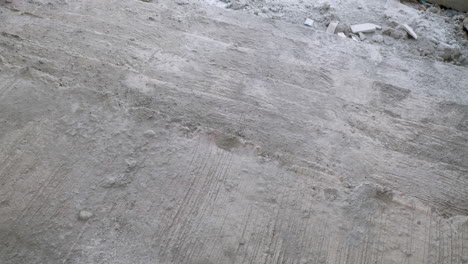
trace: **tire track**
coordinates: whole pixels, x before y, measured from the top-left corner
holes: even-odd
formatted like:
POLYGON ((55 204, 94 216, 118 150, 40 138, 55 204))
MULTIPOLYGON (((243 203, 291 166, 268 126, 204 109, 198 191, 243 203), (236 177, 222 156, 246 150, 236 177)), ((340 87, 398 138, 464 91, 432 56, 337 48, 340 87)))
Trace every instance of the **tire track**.
POLYGON ((23 219, 25 215, 31 208, 34 202, 36 202, 40 196, 41 196, 45 189, 49 187, 59 174, 64 166, 64 164, 60 164, 55 167, 47 178, 40 184, 38 188, 34 193, 30 200, 28 201, 26 205, 20 212, 16 217, 14 223, 14 228, 19 222, 19 220, 23 219))
POLYGON ((23 142, 27 143, 28 148, 34 146, 39 139, 42 133, 42 126, 30 124, 24 130, 6 149, 3 149, 1 153, 5 156, 3 158, 0 162, 0 185, 3 189, 7 181, 12 177, 13 173, 11 173, 12 168, 16 167, 17 163, 23 160, 24 152, 28 149, 26 146, 22 146, 23 142))
POLYGON ((23 81, 19 78, 17 77, 13 77, 15 78, 11 81, 6 83, 4 86, 0 87, 0 101, 13 89, 23 81))

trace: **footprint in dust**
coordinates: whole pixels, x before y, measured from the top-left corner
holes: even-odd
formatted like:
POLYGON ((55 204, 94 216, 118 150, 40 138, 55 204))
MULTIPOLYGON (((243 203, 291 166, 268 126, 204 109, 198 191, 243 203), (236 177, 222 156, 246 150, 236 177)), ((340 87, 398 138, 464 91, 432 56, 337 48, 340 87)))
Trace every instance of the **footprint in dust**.
POLYGON ((237 137, 233 136, 226 135, 222 134, 215 134, 214 140, 215 138, 215 143, 218 147, 227 151, 230 151, 235 148, 241 147, 243 144, 237 137))

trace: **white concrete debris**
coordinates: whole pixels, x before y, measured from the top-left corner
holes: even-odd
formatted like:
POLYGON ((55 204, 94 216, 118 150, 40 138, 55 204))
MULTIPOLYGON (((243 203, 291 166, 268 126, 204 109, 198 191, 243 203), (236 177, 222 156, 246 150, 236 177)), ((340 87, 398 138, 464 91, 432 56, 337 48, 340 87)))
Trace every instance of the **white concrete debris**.
POLYGON ((328 27, 326 32, 329 33, 334 34, 335 31, 337 26, 338 26, 339 22, 340 21, 334 20, 332 21, 331 21, 328 27))
POLYGON ((417 35, 411 27, 406 24, 403 24, 402 27, 409 35, 415 39, 418 39, 418 36, 417 35))
POLYGON ((337 32, 337 35, 343 38, 346 38, 346 36, 343 32, 339 32, 338 34, 337 32))
POLYGON ((304 25, 311 27, 313 26, 314 22, 315 21, 309 18, 307 18, 304 23, 304 25))
POLYGON ((377 25, 370 23, 366 23, 362 24, 358 24, 354 25, 351 26, 351 30, 353 33, 366 32, 373 32, 377 30, 377 29, 381 29, 381 27, 377 25))

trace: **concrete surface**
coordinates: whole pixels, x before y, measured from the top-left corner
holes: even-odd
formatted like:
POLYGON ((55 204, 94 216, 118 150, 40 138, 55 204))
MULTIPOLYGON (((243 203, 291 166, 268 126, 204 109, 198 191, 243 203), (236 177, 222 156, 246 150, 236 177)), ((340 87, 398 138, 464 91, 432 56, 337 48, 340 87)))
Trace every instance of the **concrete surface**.
POLYGON ((423 264, 468 263, 468 89, 467 68, 418 57, 405 56, 385 49, 292 24, 210 6, 181 1, 164 0, 151 2, 111 0, 101 1, 37 1, 1 3, 0 44, 0 263, 175 263, 213 264, 228 263, 419 263, 423 264))

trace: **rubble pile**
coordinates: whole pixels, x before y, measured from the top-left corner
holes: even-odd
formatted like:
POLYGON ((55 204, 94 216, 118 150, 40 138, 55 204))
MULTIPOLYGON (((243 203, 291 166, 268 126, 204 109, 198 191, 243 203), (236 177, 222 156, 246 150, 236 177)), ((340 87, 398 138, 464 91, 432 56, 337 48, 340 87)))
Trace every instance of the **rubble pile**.
POLYGON ((468 14, 424 1, 389 0, 385 1, 339 1, 335 0, 309 1, 285 0, 280 1, 262 0, 198 0, 235 10, 240 10, 271 19, 282 20, 293 23, 302 24, 316 30, 321 30, 357 41, 377 45, 387 46, 413 55, 426 57, 430 59, 448 62, 458 65, 468 65, 468 14))

